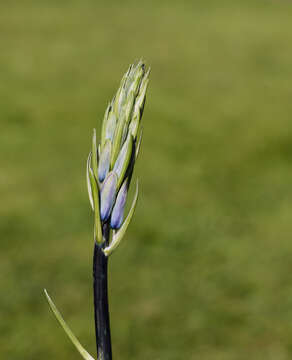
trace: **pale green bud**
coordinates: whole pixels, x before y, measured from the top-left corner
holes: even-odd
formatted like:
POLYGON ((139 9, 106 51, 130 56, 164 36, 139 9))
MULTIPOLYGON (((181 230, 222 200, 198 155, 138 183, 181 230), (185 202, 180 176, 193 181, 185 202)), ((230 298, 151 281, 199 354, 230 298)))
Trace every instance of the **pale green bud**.
POLYGON ((123 182, 124 176, 129 165, 131 157, 133 145, 133 137, 129 134, 128 138, 127 139, 123 145, 121 150, 116 161, 114 165, 113 171, 117 174, 118 178, 117 188, 119 188, 122 182, 123 182))

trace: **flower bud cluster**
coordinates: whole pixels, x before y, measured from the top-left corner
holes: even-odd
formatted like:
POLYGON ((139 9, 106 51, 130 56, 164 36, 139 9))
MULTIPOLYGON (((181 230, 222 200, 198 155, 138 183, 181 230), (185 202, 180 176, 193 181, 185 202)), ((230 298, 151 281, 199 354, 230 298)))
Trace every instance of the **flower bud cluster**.
POLYGON ((141 128, 141 123, 149 77, 149 69, 146 73, 144 64, 141 60, 137 65, 131 65, 122 80, 119 88, 115 96, 107 108, 104 117, 102 127, 100 144, 97 146, 95 129, 93 135, 92 150, 88 157, 87 166, 87 182, 90 201, 95 214, 95 238, 98 243, 104 246, 104 252, 108 256, 121 240, 132 217, 136 203, 138 192, 138 186, 137 188, 133 203, 125 222, 124 219, 124 213, 127 195, 133 171, 135 161, 138 155, 142 133, 141 128), (110 244, 104 244, 102 229, 105 223, 109 224, 110 228, 113 229, 113 235, 110 244))

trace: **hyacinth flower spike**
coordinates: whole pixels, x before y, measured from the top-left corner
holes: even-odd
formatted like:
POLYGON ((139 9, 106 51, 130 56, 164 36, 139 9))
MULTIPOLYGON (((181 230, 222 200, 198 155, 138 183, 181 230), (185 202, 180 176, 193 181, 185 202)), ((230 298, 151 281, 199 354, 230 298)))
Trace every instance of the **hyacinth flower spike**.
MULTIPOLYGON (((144 63, 140 61, 135 65, 131 65, 121 81, 118 91, 106 109, 102 125, 100 142, 97 146, 96 130, 93 131, 92 146, 87 162, 87 184, 90 203, 94 213, 94 247, 93 266, 94 300, 97 360, 112 360, 107 288, 107 280, 108 258, 119 245, 124 236, 135 211, 138 195, 138 180, 136 186, 136 190, 132 204, 126 217, 124 217, 125 207, 135 163, 139 153, 142 136, 141 120, 144 108, 150 69, 146 72, 144 63)), ((47 293, 45 292, 48 301, 55 315, 71 340, 85 360, 93 360, 92 356, 87 353, 66 324, 47 293)))

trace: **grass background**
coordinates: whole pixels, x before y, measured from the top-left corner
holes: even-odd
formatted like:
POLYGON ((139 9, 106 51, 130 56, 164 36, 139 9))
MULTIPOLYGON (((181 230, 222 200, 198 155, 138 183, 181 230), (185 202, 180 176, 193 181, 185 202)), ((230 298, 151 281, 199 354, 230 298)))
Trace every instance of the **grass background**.
POLYGON ((44 0, 11 0, 0 3, 0 193, 0 358, 14 360, 81 359, 63 333, 46 304, 41 290, 46 287, 71 327, 89 351, 95 355, 91 279, 92 234, 93 224, 85 182, 85 167, 93 126, 99 130, 103 113, 129 63, 143 57, 153 69, 144 117, 144 135, 141 154, 135 172, 140 180, 140 196, 135 216, 122 245, 110 260, 110 295, 113 350, 115 359, 164 360, 292 359, 292 191, 292 90, 292 2, 283 0, 223 1, 138 1, 44 0))

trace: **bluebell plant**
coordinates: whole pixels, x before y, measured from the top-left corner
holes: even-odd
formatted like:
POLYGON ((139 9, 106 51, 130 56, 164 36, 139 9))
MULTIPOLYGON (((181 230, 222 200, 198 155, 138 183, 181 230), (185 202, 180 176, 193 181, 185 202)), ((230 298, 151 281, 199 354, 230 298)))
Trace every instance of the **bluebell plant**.
MULTIPOLYGON (((108 284, 107 280, 108 258, 118 246, 123 238, 134 213, 138 195, 138 181, 136 185, 136 191, 128 215, 124 218, 125 207, 135 162, 139 153, 142 135, 141 120, 144 108, 150 69, 146 71, 144 62, 140 60, 137 64, 131 65, 123 77, 118 91, 106 109, 102 125, 100 141, 97 145, 96 129, 93 130, 92 147, 88 157, 86 170, 88 193, 91 206, 94 213, 94 240, 93 273, 94 313, 97 351, 97 360, 111 360, 112 356, 108 301, 108 284)), ((53 312, 72 342, 85 360, 90 360, 94 359, 82 346, 63 319, 53 302, 45 289, 46 297, 53 312)))

